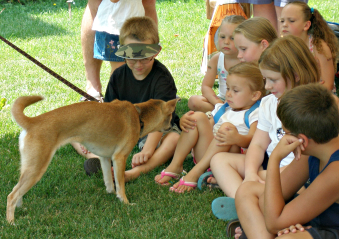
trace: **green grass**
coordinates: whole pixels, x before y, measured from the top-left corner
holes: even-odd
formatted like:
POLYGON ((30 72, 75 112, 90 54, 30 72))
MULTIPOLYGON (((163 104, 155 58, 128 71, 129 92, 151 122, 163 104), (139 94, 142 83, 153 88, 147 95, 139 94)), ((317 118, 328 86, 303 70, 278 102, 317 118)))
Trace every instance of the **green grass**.
MULTIPOLYGON (((25 113, 31 117, 62 106, 77 102, 80 96, 1 41, 0 46, 0 98, 7 98, 8 104, 0 112, 0 238, 109 238, 224 238, 226 222, 215 219, 211 211, 210 206, 213 199, 224 194, 220 191, 196 190, 192 193, 181 195, 169 193, 167 187, 160 187, 154 183, 154 178, 165 166, 160 167, 132 182, 126 184, 127 198, 136 205, 130 206, 122 205, 115 196, 106 193, 101 173, 95 177, 86 176, 83 169, 84 159, 75 153, 72 147, 68 145, 58 150, 50 166, 40 182, 25 195, 23 207, 16 210, 16 226, 12 226, 7 223, 5 217, 7 196, 18 181, 20 164, 18 148, 18 137, 21 130, 12 119, 9 107, 18 96, 37 94, 45 96, 45 100, 26 109, 25 113)), ((5 4, 0 0, 0 10, 5 9, 0 15, 0 34, 50 68, 81 88, 85 89, 85 79, 80 40, 80 29, 82 16, 86 1, 77 1, 72 7, 72 19, 68 17, 67 6, 64 0, 47 1, 35 3, 29 3, 24 6, 17 4, 5 4)), ((163 49, 157 58, 170 69, 175 81, 182 101, 178 104, 177 111, 180 116, 187 111, 187 100, 191 95, 200 94, 200 88, 203 77, 200 72, 203 39, 209 23, 205 16, 205 4, 203 0, 171 1, 162 0, 157 2, 160 36, 163 49)), ((339 5, 336 1, 310 0, 308 4, 320 10, 326 20, 339 22, 339 5)), ((104 63, 101 73, 102 85, 107 86, 110 70, 109 63, 104 63)), ((189 156, 184 166, 187 171, 194 165, 189 156)))

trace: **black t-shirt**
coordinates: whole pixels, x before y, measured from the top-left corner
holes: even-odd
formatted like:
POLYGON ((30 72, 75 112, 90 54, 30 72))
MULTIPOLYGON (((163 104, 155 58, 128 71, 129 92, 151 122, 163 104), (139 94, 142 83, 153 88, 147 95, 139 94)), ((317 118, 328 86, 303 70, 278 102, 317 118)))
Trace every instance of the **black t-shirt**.
MULTIPOLYGON (((141 80, 136 80, 132 72, 129 67, 125 64, 115 70, 110 78, 106 91, 104 102, 110 102, 115 99, 124 100, 129 101, 134 104, 137 103, 141 103, 149 100, 150 99, 158 99, 168 101, 176 98, 177 91, 174 80, 171 74, 165 66, 157 60, 155 59, 151 72, 147 75, 145 79, 141 80)), ((171 124, 175 123, 179 127, 179 117, 173 112, 171 124)))

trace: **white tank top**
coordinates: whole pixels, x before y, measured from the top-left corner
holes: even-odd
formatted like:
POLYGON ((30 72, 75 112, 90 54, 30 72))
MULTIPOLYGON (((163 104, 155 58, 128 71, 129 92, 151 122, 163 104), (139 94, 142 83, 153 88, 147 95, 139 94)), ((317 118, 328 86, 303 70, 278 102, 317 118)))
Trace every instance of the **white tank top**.
POLYGON ((115 4, 109 0, 102 0, 102 1, 98 8, 97 14, 93 22, 92 30, 104 32, 111 34, 120 35, 120 30, 123 24, 128 18, 140 16, 144 16, 145 12, 144 8, 142 4, 142 0, 121 0, 115 4))

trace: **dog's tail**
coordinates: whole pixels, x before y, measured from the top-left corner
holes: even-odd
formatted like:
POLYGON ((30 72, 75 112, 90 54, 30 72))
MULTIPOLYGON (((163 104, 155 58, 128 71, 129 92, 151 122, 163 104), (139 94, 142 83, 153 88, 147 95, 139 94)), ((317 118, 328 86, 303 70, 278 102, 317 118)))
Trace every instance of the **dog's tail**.
POLYGON ((31 119, 31 118, 26 116, 23 112, 26 107, 32 104, 42 100, 44 98, 41 96, 22 96, 15 100, 15 101, 12 107, 11 113, 18 125, 24 129, 27 129, 28 126, 31 119))

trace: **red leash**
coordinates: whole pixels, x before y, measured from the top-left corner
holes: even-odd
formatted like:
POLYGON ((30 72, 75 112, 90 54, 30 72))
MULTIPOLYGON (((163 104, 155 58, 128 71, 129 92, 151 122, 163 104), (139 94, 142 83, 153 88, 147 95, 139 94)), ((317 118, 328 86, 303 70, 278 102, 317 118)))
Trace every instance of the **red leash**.
POLYGON ((63 83, 78 93, 86 98, 91 101, 95 101, 99 102, 100 101, 85 92, 76 86, 71 83, 61 76, 46 66, 41 63, 37 60, 22 50, 7 40, 0 35, 0 39, 17 51, 23 55, 31 61, 56 78, 63 83))

